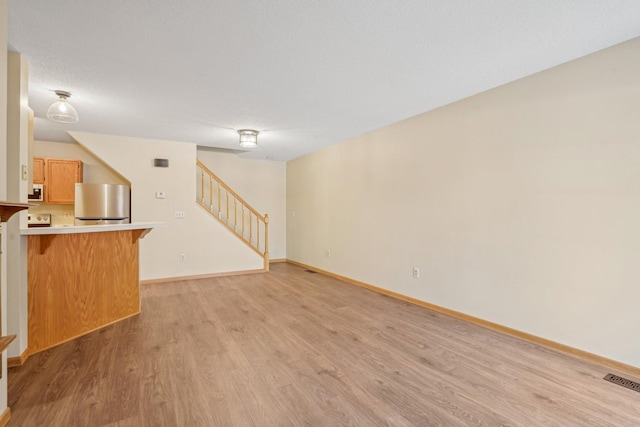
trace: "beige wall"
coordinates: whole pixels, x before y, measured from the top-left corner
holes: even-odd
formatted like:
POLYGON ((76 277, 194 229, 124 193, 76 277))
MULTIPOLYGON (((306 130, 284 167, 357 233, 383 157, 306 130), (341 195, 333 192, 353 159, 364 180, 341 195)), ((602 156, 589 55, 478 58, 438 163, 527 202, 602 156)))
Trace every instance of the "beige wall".
POLYGON ((132 220, 137 221, 163 221, 168 227, 155 229, 141 240, 140 267, 141 280, 259 269, 262 269, 262 259, 224 227, 213 219, 196 204, 196 146, 189 143, 71 132, 71 136, 82 145, 131 182, 132 200, 132 220), (153 158, 168 158, 169 168, 153 167, 153 158), (173 218, 176 210, 185 211, 185 219, 173 218), (165 192, 165 199, 154 198, 157 191, 165 192), (181 253, 186 254, 187 261, 181 262, 179 258, 181 253))
MULTIPOLYGON (((7 0, 0 0, 0 44, 3 53, 0 56, 0 89, 0 117, 0 171, 4 171, 0 173, 0 200, 6 200, 7 196, 7 176, 5 171, 7 170, 7 147, 6 138, 7 132, 6 125, 7 107, 6 103, 7 93, 7 53, 8 43, 7 38, 8 26, 7 19, 8 21, 7 0)), ((3 408, 0 408, 0 414, 1 412, 3 408)))
MULTIPOLYGON (((9 51, 8 56, 7 84, 7 199, 12 201, 27 202, 27 179, 23 180, 21 172, 22 165, 28 166, 28 134, 29 126, 28 119, 30 111, 28 104, 28 64, 22 55, 9 51)), ((26 211, 22 211, 11 218, 6 225, 7 245, 5 255, 7 262, 7 293, 6 297, 7 309, 6 325, 7 333, 16 337, 6 352, 9 357, 18 356, 27 349, 27 318, 19 314, 27 312, 27 237, 20 235, 20 227, 26 227, 27 217, 26 211)))
POLYGON ((640 288, 640 83, 640 38, 308 155, 287 163, 287 252, 289 258, 380 287, 507 326, 629 364, 640 366, 640 347, 638 339, 640 288), (420 267, 420 279, 412 278, 412 267, 420 267))
POLYGON ((83 178, 85 183, 130 184, 127 180, 94 155, 77 143, 42 141, 36 140, 34 143, 34 157, 54 158, 65 159, 77 159, 83 161, 83 178))
POLYGON ((261 213, 269 215, 269 250, 271 259, 279 259, 286 258, 286 163, 282 162, 251 159, 245 159, 231 153, 204 147, 197 147, 197 157, 201 161, 245 200, 261 213))
MULTIPOLYGON (((6 174, 7 166, 7 109, 7 47, 8 13, 6 0, 0 0, 0 48, 0 81, 0 196, 0 200, 6 200, 7 192, 7 178, 6 174)), ((7 277, 6 272, 7 264, 5 256, 0 256, 0 319, 2 336, 6 334, 6 321, 7 317, 6 312, 7 304, 6 300, 7 284, 7 277)), ((0 415, 3 414, 7 407, 7 383, 6 358, 7 352, 2 352, 2 379, 0 379, 0 415)), ((5 226, 0 224, 0 253, 6 253, 6 239, 5 226)))

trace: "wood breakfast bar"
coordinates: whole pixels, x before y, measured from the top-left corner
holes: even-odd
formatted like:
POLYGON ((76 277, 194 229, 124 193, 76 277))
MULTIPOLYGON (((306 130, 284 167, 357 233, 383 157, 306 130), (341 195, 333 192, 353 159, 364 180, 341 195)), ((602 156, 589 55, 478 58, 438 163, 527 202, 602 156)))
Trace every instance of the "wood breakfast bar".
POLYGON ((144 237, 151 229, 166 225, 158 222, 139 222, 128 224, 30 228, 21 230, 21 235, 28 235, 28 355, 39 352, 137 314, 140 310, 139 273, 139 239, 144 237))

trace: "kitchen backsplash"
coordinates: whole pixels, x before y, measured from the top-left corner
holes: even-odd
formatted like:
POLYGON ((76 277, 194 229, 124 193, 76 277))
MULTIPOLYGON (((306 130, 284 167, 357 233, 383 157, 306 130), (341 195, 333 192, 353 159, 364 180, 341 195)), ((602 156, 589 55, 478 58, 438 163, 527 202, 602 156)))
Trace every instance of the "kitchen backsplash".
POLYGON ((28 211, 30 213, 51 213, 51 225, 74 225, 74 205, 46 204, 41 204, 38 206, 29 208, 28 211))

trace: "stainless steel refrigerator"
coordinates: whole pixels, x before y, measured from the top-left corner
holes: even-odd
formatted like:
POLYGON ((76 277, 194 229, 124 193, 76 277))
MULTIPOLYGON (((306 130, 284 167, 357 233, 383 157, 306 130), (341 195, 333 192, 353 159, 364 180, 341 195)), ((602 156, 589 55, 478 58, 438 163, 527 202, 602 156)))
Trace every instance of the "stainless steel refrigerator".
POLYGON ((119 224, 130 223, 130 189, 128 185, 110 184, 91 184, 77 183, 75 186, 75 225, 119 224))

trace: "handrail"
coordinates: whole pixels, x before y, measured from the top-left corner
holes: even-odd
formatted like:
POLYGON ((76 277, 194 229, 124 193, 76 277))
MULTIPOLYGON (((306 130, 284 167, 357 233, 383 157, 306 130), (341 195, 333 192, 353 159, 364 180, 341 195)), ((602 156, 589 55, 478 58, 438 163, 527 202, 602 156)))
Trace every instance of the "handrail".
POLYGON ((199 196, 196 201, 204 210, 221 223, 264 259, 264 271, 269 271, 268 232, 269 218, 267 214, 262 215, 233 190, 198 159, 196 171, 201 175, 198 183, 200 187, 199 196), (240 222, 237 218, 240 213, 240 222), (209 180, 204 180, 206 175, 209 180), (229 206, 231 201, 234 206, 229 206), (206 193, 207 185, 209 191, 206 193))
POLYGON ((225 183, 199 160, 195 161, 199 167, 200 166, 209 175, 223 187, 229 193, 233 195, 235 199, 239 201, 249 209, 252 213, 258 217, 264 222, 265 217, 263 216, 256 210, 250 205, 240 196, 225 183))

